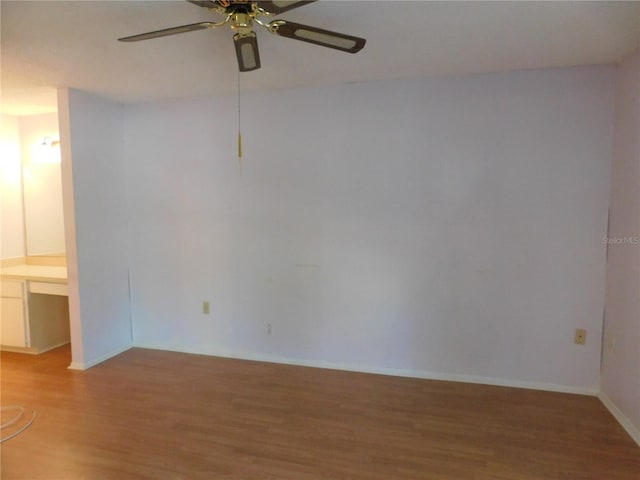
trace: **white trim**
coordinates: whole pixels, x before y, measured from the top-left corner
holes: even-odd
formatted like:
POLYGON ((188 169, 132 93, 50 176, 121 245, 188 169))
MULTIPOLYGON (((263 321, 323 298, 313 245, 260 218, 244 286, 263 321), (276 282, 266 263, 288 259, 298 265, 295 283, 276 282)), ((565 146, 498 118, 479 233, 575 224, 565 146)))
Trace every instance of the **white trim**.
POLYGON ((640 429, 635 426, 628 418, 615 404, 608 396, 605 392, 601 392, 598 396, 601 401, 604 405, 631 437, 640 447, 640 429))
POLYGON ((120 354, 132 348, 133 347, 132 343, 126 346, 99 357, 93 360, 86 362, 73 362, 69 365, 68 369, 81 371, 86 370, 115 356, 120 354))
POLYGON ((134 342, 134 347, 214 356, 246 360, 319 368, 403 377, 479 384, 538 390, 594 396, 598 396, 599 390, 596 386, 592 388, 539 382, 531 382, 501 378, 446 373, 421 370, 374 367, 360 365, 298 359, 264 354, 257 354, 253 352, 239 352, 224 350, 218 351, 187 349, 181 346, 169 345, 146 344, 141 342, 134 342))

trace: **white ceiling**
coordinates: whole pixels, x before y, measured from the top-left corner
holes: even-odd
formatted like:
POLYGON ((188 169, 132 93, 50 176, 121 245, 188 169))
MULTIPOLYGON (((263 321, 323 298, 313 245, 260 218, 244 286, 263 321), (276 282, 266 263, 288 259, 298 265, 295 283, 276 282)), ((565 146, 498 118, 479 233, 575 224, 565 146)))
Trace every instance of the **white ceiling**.
MULTIPOLYGON (((255 90, 448 74, 473 73, 614 62, 640 45, 640 2, 512 2, 332 1, 324 0, 284 13, 282 18, 366 38, 368 43, 361 52, 354 55, 274 36, 256 25, 263 68, 241 75, 243 89, 255 90)), ((124 103, 165 98, 236 92, 237 67, 230 28, 206 30, 134 43, 117 43, 116 38, 173 26, 218 19, 208 11, 183 1, 2 1, 0 5, 1 39, 1 95, 3 113, 19 115, 56 111, 56 87, 75 87, 124 103)))

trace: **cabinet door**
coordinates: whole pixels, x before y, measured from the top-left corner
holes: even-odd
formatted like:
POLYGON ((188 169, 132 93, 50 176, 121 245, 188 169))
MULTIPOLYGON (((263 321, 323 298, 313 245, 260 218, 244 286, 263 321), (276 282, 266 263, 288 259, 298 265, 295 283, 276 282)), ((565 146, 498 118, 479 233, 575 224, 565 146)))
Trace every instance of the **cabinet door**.
POLYGON ((22 299, 18 298, 8 298, 4 297, 0 299, 1 306, 0 309, 0 345, 25 347, 26 345, 24 304, 22 299))

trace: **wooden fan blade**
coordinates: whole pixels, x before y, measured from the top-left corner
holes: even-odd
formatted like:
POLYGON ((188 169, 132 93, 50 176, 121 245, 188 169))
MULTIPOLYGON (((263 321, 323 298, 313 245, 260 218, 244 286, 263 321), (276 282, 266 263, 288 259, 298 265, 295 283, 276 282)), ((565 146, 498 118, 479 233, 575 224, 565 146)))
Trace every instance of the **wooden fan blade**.
POLYGON ((217 2, 210 0, 187 0, 188 2, 201 7, 206 8, 217 8, 220 6, 217 2))
POLYGON ((269 1, 259 1, 257 2, 260 8, 261 8, 268 12, 275 14, 279 14, 302 6, 311 3, 315 2, 317 0, 273 0, 269 1))
POLYGON ((199 23, 191 24, 159 30, 141 34, 120 38, 117 40, 124 42, 132 42, 172 35, 190 32, 204 29, 213 28, 214 24, 210 22, 201 22, 199 23))
POLYGON ((250 35, 243 35, 237 34, 233 37, 237 58, 239 69, 242 72, 255 70, 261 67, 257 40, 255 32, 250 32, 250 35))
POLYGON ((286 21, 276 20, 270 24, 274 26, 273 32, 277 35, 302 41, 351 53, 355 53, 361 50, 366 43, 365 39, 326 30, 314 27, 286 21))

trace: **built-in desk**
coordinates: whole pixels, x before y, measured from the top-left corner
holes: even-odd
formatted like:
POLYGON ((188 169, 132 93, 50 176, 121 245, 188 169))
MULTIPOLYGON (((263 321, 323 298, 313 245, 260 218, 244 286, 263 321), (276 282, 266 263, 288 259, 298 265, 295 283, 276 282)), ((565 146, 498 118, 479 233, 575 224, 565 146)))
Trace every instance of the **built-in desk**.
POLYGON ((0 349, 5 350, 38 354, 70 342, 68 299, 67 270, 66 266, 54 266, 19 264, 0 268, 1 287, 0 292, 0 349))

